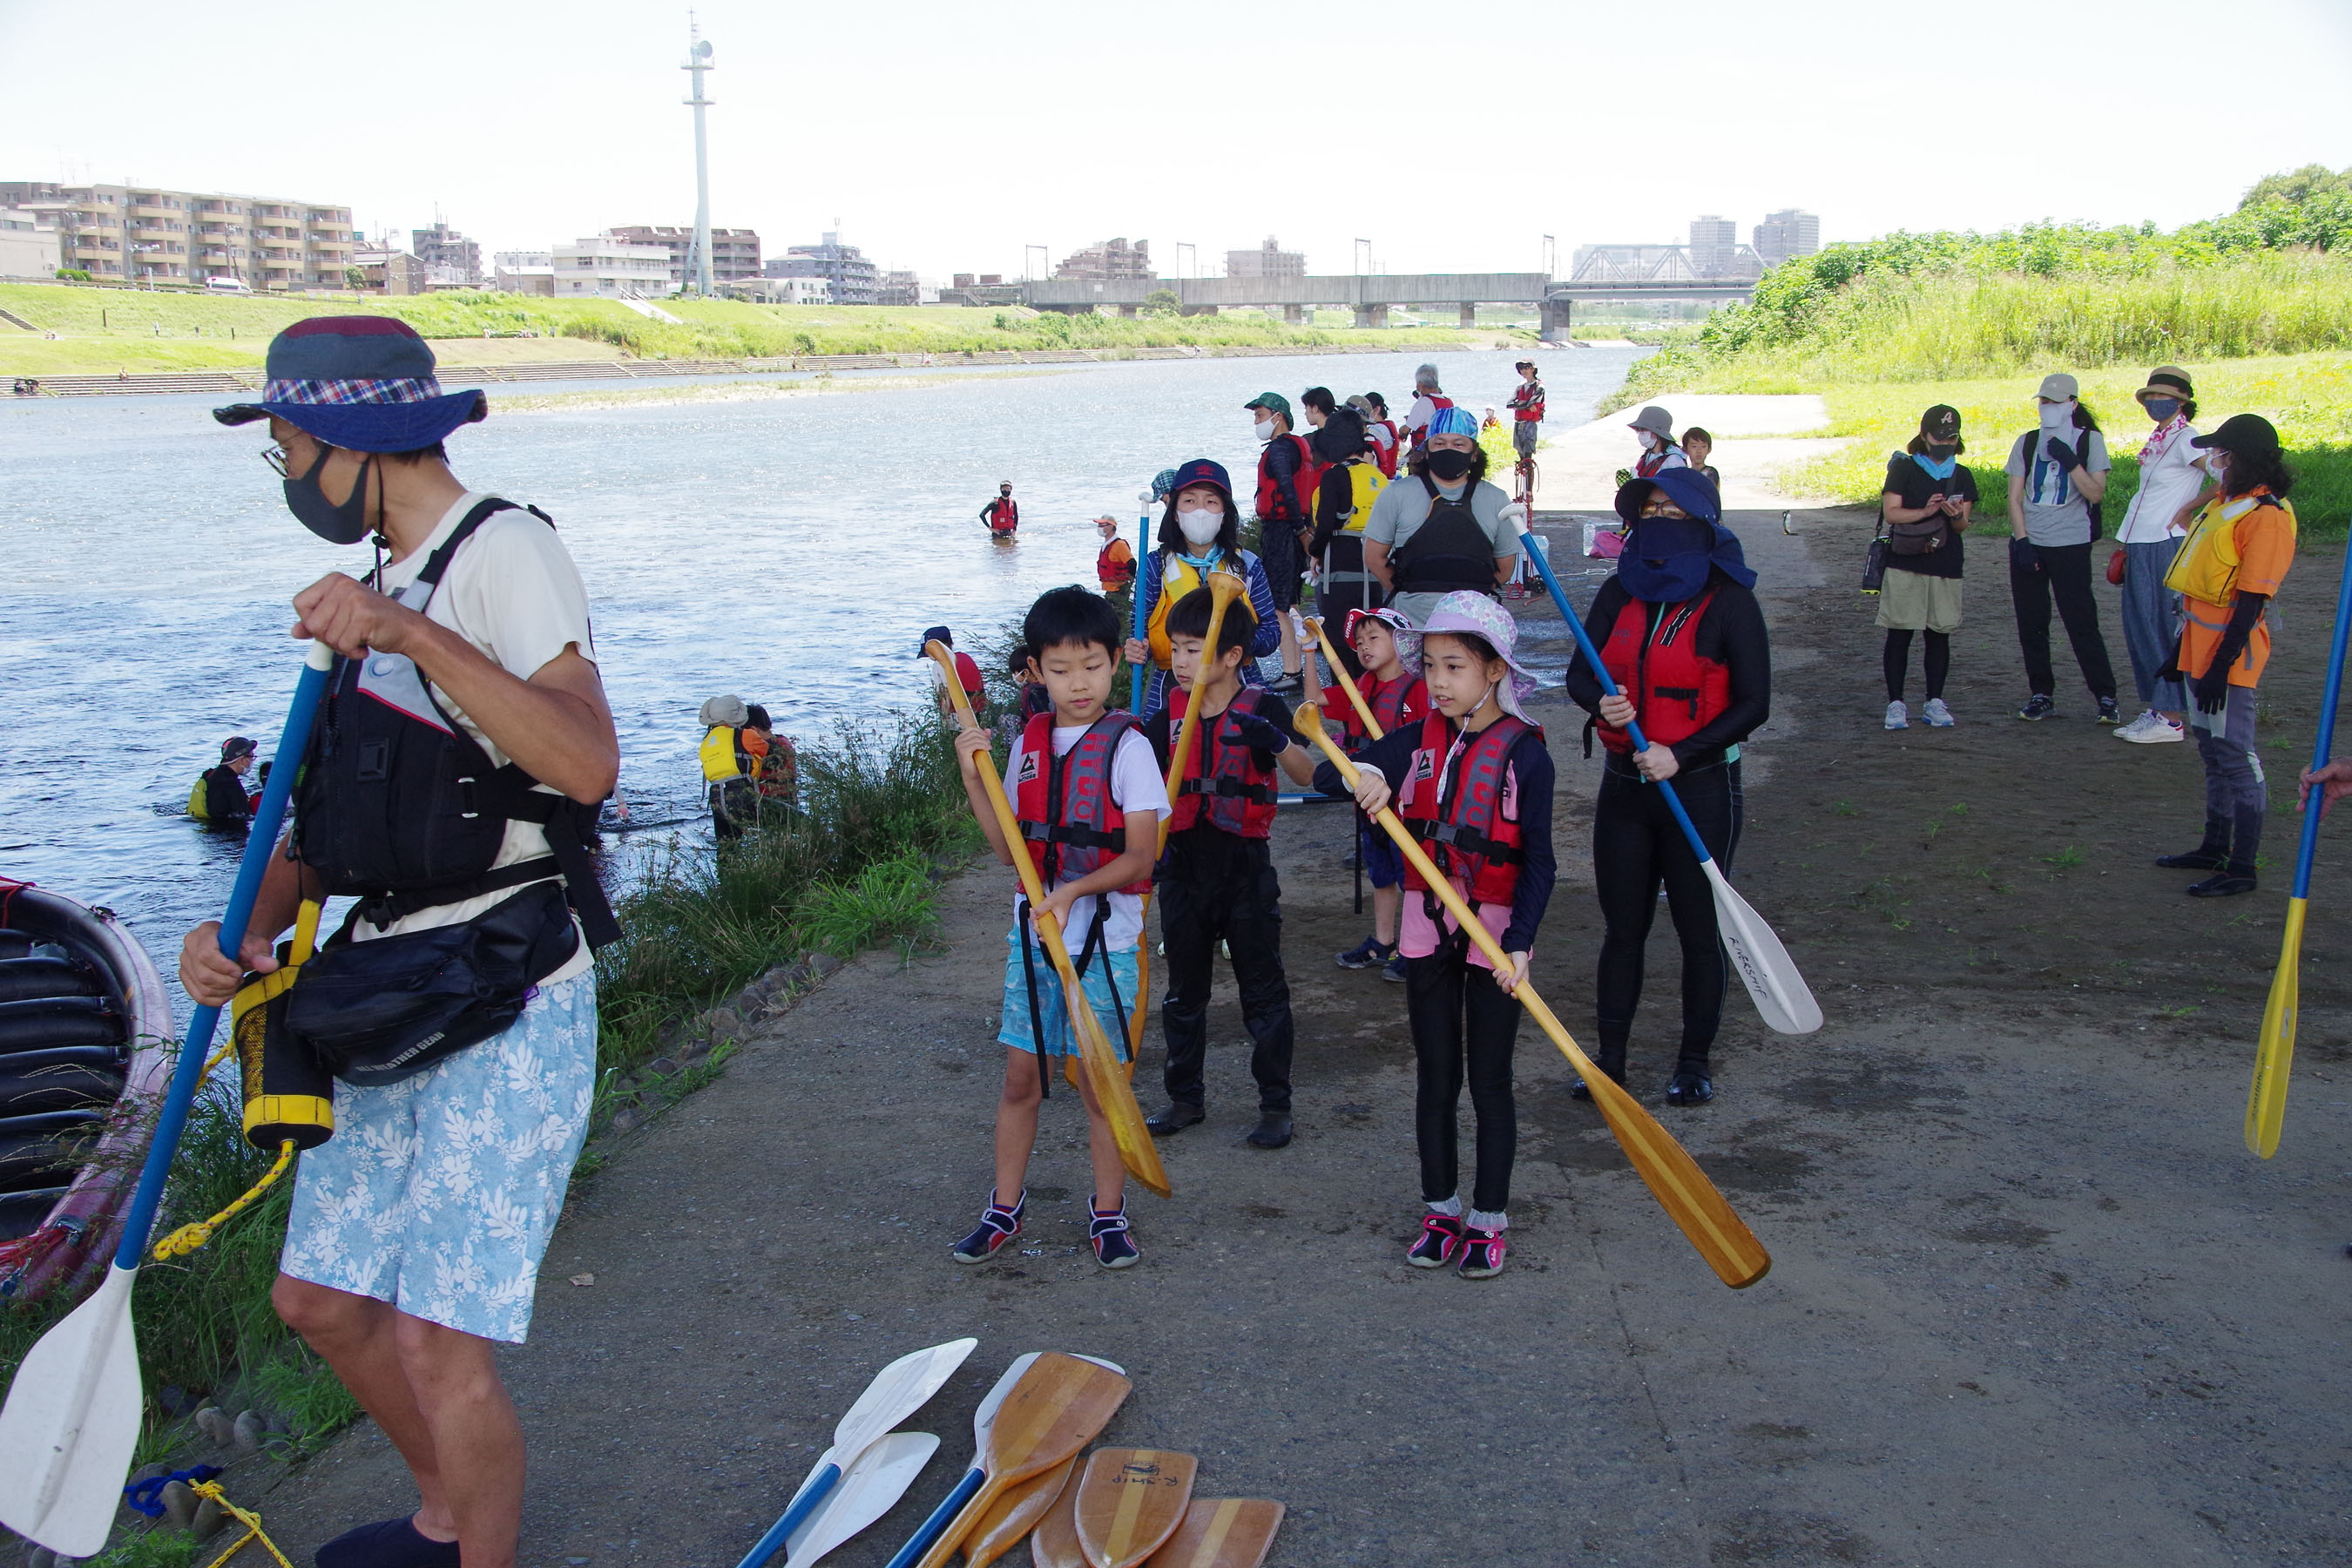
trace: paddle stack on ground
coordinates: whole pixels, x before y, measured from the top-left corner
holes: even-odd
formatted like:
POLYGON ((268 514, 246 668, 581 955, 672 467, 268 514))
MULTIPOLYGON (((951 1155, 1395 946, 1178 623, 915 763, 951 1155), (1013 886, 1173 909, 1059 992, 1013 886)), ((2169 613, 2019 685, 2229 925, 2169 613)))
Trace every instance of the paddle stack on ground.
MULTIPOLYGON (((111 1268, 94 1295, 44 1334, 21 1363, 0 1415, 0 1522, 50 1551, 79 1559, 102 1550, 117 1513, 140 1432, 143 1405, 131 1306, 131 1290, 221 1011, 207 1005, 193 1013, 111 1268)), ((240 867, 221 925, 221 951, 234 963, 255 909, 334 658, 331 647, 313 642, 278 741, 276 765, 253 817, 240 867)))
POLYGON ((1265 1499, 1195 1499, 1192 1501, 1177 1531, 1149 1561, 1146 1568, 1257 1568, 1264 1561, 1286 1511, 1284 1504, 1265 1499))
POLYGON ((1089 1456, 1075 1496, 1075 1526, 1077 1539, 1090 1568, 1138 1568, 1176 1531, 1189 1503, 1197 1469, 1195 1456, 1155 1449, 1103 1448, 1089 1456))
MULTIPOLYGON (((902 1497, 939 1447, 940 1438, 929 1433, 893 1432, 877 1441, 843 1468, 839 1481, 785 1541, 786 1568, 806 1568, 877 1521, 902 1497)), ((833 1461, 835 1452, 829 1448, 803 1484, 803 1493, 816 1483, 825 1466, 833 1461)))
MULTIPOLYGON (((1586 1057, 1531 984, 1521 984, 1514 995, 1580 1073, 1612 1131, 1662 1206, 1724 1282, 1737 1289, 1762 1279, 1771 1264, 1769 1256, 1693 1159, 1634 1099, 1586 1057)), ((1499 973, 1514 967, 1502 947, 1450 882, 1428 859, 1411 831, 1385 806, 1373 816, 1499 973)), ((1323 751, 1352 791, 1360 773, 1325 731, 1313 705, 1301 705, 1296 721, 1299 733, 1323 751)))
MULTIPOLYGON (((2279 1144, 2290 1078, 2299 1005, 2299 967, 2310 883, 2325 797, 2306 800, 2297 865, 2282 937, 2281 955, 2265 1006, 2245 1114, 2244 1139, 2249 1150, 2265 1160, 2273 1156, 2279 1144)), ((2347 649, 2347 632, 2352 632, 2352 552, 2347 552, 2331 649, 2315 743, 2314 772, 2328 763, 2347 649)))
POLYGON ((1124 1375, 1100 1364, 1060 1352, 1045 1352, 1034 1361, 999 1405, 982 1447, 981 1467, 987 1476, 952 1522, 940 1531, 919 1561, 919 1568, 940 1568, 1002 1496, 1024 1480, 1064 1464, 1097 1436, 1116 1413, 1132 1385, 1124 1375))
MULTIPOLYGON (((1126 1170, 1149 1190, 1162 1197, 1171 1196, 1171 1187, 1134 1096, 1129 1078, 1096 1015, 1071 961, 1057 921, 1046 910, 1045 892, 1019 823, 990 753, 983 749, 974 759, 1029 904, 1033 924, 1063 984, 1066 1011, 1097 1103, 1109 1121, 1126 1170)), ((940 663, 959 721, 965 729, 980 728, 954 670, 950 650, 933 640, 925 650, 940 663)))
MULTIPOLYGON (((1777 1032, 1801 1034, 1818 1030, 1823 1019, 1821 1008, 1775 932, 1730 886, 1701 839, 1669 781, 1655 784, 1707 878, 1713 893, 1721 940, 1764 1022, 1777 1032)), ((1535 538, 1524 512, 1517 516, 1524 556, 1537 566, 1587 664, 1608 696, 1620 692, 1535 538)), ((1648 747, 1638 723, 1628 725, 1628 733, 1637 752, 1648 747)))

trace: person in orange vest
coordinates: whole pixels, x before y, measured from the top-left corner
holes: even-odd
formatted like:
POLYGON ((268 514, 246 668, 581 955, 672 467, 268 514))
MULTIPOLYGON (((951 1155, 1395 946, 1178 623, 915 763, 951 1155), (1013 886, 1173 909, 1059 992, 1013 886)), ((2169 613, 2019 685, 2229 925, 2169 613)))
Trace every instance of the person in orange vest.
POLYGON ((1097 533, 1104 542, 1097 559, 1097 580, 1101 592, 1108 596, 1122 595, 1132 589, 1137 574, 1137 563, 1133 549, 1122 536, 1118 521, 1108 514, 1095 519, 1097 533))
POLYGON ((983 507, 978 515, 997 540, 1008 540, 1014 534, 1019 523, 1019 513, 1017 504, 1013 498, 1012 481, 1002 481, 998 497, 983 507))

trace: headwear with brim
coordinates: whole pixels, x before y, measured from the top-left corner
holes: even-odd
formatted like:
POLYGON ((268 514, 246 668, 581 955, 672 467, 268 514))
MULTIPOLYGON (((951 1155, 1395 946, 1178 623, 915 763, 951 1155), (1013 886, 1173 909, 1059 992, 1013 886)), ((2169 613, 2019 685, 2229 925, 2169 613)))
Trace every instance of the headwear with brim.
POLYGON ((267 355, 265 385, 260 402, 231 405, 213 411, 220 424, 236 426, 272 416, 281 417, 323 443, 347 450, 372 453, 409 451, 432 446, 462 425, 487 417, 487 398, 479 389, 443 394, 432 349, 407 323, 391 316, 313 317, 292 324, 273 338, 267 355))
POLYGON ((1457 405, 1435 411, 1426 428, 1426 434, 1431 437, 1455 435, 1475 437, 1480 431, 1477 416, 1457 405))
POLYGON ((1948 405, 1936 405, 1924 411, 1919 423, 1918 434, 1931 441, 1941 443, 1958 443, 1961 434, 1961 416, 1956 408, 1948 405))
POLYGON ((929 658, 928 647, 930 643, 935 641, 952 648, 951 631, 946 625, 929 626, 923 633, 916 655, 919 659, 929 658))
POLYGON ((1287 399, 1281 394, 1269 391, 1261 394, 1243 405, 1246 409, 1258 409, 1280 415, 1286 420, 1292 419, 1292 408, 1287 399))
POLYGON ((2038 399, 2053 402, 2064 402, 2077 399, 2079 395, 2079 384, 2074 375, 2063 373, 2055 373, 2044 377, 2037 393, 2038 399))
POLYGON ((1150 487, 1154 501, 1164 501, 1171 493, 1177 470, 1170 468, 1161 470, 1154 477, 1150 487))
POLYGON ((1673 439, 1673 422, 1667 411, 1658 405, 1647 405, 1641 409, 1633 420, 1628 423, 1631 429, 1653 432, 1670 443, 1673 439))
POLYGON ((1630 526, 1640 520, 1643 502, 1654 490, 1664 492, 1667 499, 1693 517, 1709 522, 1720 522, 1721 506, 1717 484, 1701 469, 1687 468, 1667 468, 1653 478, 1631 479, 1618 490, 1614 505, 1619 517, 1630 526))
POLYGON ((2212 432, 2194 438, 2190 445, 2202 448, 2218 448, 2237 457, 2273 460, 2281 454, 2281 444, 2275 427, 2264 417, 2252 414, 2239 414, 2229 417, 2212 432))
POLYGON ((2165 365, 2149 372, 2145 386, 2134 395, 2141 402, 2152 395, 2191 399, 2195 395, 2189 374, 2177 366, 2165 365))
POLYGON ((257 749, 257 744, 252 739, 238 735, 230 737, 223 742, 221 749, 222 761, 226 763, 254 754, 257 749))
POLYGON ((1369 422, 1371 416, 1370 413, 1371 404, 1364 394, 1352 395, 1345 399, 1345 405, 1354 409, 1369 422))
POLYGON ((1444 634, 1466 634, 1482 639, 1508 667, 1512 675, 1496 688, 1496 700, 1504 710, 1525 721, 1524 703, 1537 689, 1536 678, 1515 658, 1517 620, 1493 599, 1475 591, 1457 591, 1442 597, 1420 629, 1425 653, 1427 637, 1444 634))
POLYGON ((700 709, 699 721, 706 728, 720 726, 740 727, 746 723, 748 717, 748 707, 740 696, 729 694, 708 699, 700 709))
POLYGON ((1168 494, 1171 499, 1185 489, 1205 485, 1216 489, 1223 496, 1229 512, 1234 510, 1233 489, 1228 473, 1223 465, 1203 457, 1182 463, 1172 472, 1168 494))
POLYGON ((1376 621, 1388 627, 1397 645, 1400 657, 1409 668, 1417 662, 1420 646, 1420 634, 1407 616, 1393 607, 1385 606, 1374 609, 1350 608, 1347 613, 1342 627, 1343 639, 1352 647, 1354 637, 1360 626, 1367 620, 1376 621))

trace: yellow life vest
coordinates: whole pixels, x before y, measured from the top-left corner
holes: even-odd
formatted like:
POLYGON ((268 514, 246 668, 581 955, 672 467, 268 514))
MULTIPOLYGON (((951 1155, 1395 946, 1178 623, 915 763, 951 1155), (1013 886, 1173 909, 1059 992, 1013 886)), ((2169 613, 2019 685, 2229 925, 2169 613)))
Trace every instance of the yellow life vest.
POLYGON ((209 820, 208 799, 208 777, 201 773, 193 785, 187 805, 187 812, 191 817, 200 820, 209 820))
MULTIPOLYGON (((1165 628, 1166 618, 1172 605, 1205 584, 1202 574, 1171 552, 1165 559, 1159 595, 1148 620, 1147 637, 1153 664, 1162 671, 1172 668, 1172 646, 1165 628)), ((1217 563, 1220 568, 1241 574, 1244 566, 1237 557, 1228 554, 1217 563)))
POLYGON ((740 745, 740 731, 734 726, 720 725, 710 728, 700 746, 699 756, 706 783, 722 783, 748 775, 747 757, 740 745))
POLYGON ((1375 463, 1368 460, 1350 465, 1349 470, 1351 481, 1351 516, 1342 531, 1361 534, 1369 521, 1373 506, 1390 481, 1375 463))
POLYGON ((2296 525, 2291 506, 2263 490, 2229 501, 2216 496, 2200 510, 2165 577, 2166 588, 2208 604, 2226 606, 2231 602, 2235 580, 2242 563, 2235 530, 2236 523, 2256 507, 2266 503, 2281 509, 2291 537, 2296 525))

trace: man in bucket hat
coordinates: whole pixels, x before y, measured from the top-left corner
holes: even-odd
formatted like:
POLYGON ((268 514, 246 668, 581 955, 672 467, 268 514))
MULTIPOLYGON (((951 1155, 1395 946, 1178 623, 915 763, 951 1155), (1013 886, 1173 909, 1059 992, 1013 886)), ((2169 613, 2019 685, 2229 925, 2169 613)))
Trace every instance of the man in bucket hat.
MULTIPOLYGON (((296 637, 322 639, 343 656, 299 791, 300 859, 276 856, 241 948, 243 970, 274 970, 272 945, 307 898, 352 891, 363 896, 339 944, 316 959, 366 976, 463 926, 527 936, 504 1028, 442 1056, 427 1054, 454 1032, 420 1036, 388 1063, 352 1058, 337 1068, 334 1137, 302 1155, 273 1303, 382 1426, 413 1472, 421 1503, 413 1515, 358 1527, 319 1549, 320 1568, 434 1568, 513 1563, 523 1498, 523 1436, 493 1360, 496 1345, 525 1339, 537 1272, 585 1131, 595 1077, 596 1007, 590 944, 617 935, 584 849, 583 827, 614 784, 619 758, 578 572, 544 516, 467 487, 451 473, 441 439, 487 412, 480 391, 442 392, 429 346, 390 317, 341 317, 298 321, 272 342, 262 400, 215 411, 231 426, 267 419, 275 445, 264 452, 298 521, 332 542, 376 539, 380 564, 364 581, 331 573, 295 595, 296 637), (414 756, 436 772, 450 751, 470 776, 467 810, 451 812, 410 774, 414 756), (395 886, 385 867, 441 866, 395 886), (457 881, 435 857, 463 844, 457 881)), ((209 922, 186 937, 180 975, 198 1002, 226 1003, 241 978, 209 922)))

